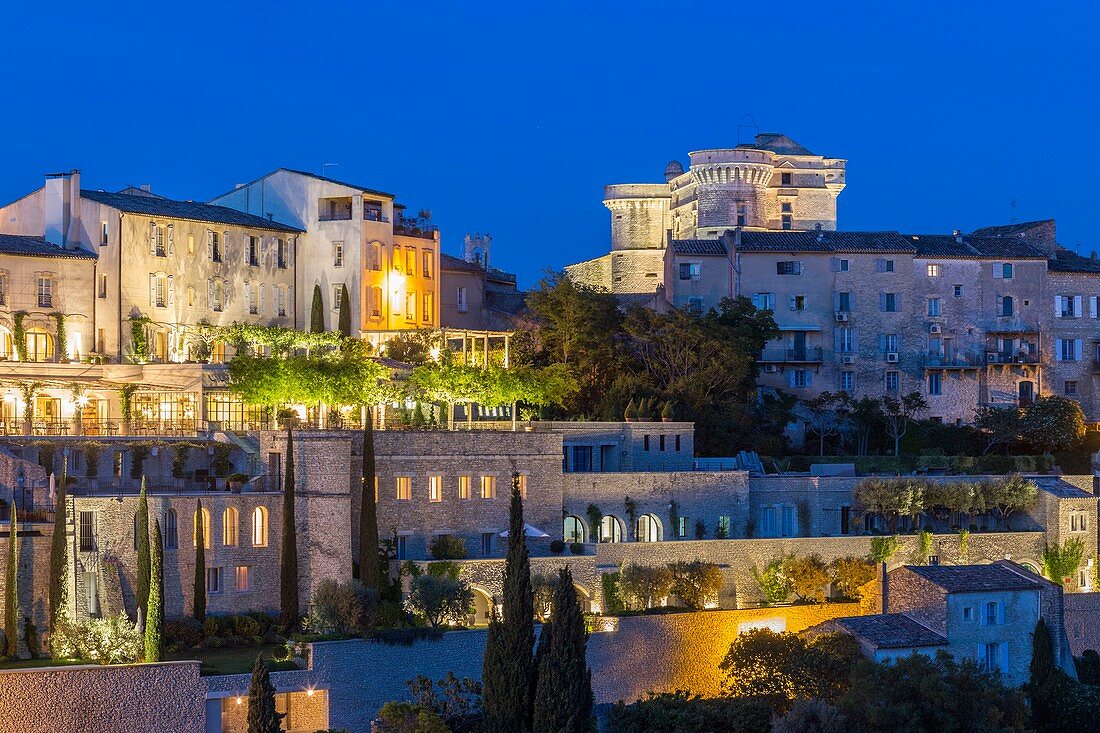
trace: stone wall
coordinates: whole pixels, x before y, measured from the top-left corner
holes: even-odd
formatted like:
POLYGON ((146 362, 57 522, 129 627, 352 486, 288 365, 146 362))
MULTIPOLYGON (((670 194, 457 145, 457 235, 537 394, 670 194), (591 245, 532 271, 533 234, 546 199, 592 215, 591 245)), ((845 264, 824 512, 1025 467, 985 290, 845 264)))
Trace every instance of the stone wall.
MULTIPOLYGON (((49 558, 53 531, 52 524, 41 523, 25 524, 21 522, 18 535, 18 578, 20 629, 22 634, 23 617, 29 615, 41 634, 48 628, 48 617, 49 558)), ((10 525, 5 522, 0 527, 0 567, 6 568, 10 537, 10 525)), ((0 608, 6 601, 7 592, 6 582, 0 582, 0 608)))
POLYGON ((1100 651, 1100 624, 1096 623, 1100 616, 1100 593, 1065 593, 1064 598, 1064 621, 1069 643, 1073 654, 1078 657, 1087 649, 1100 651))
POLYGON ((153 730, 177 733, 196 733, 204 730, 206 716, 204 706, 205 687, 197 661, 145 665, 58 667, 0 671, 0 705, 4 718, 3 730, 24 733, 130 733, 153 730))

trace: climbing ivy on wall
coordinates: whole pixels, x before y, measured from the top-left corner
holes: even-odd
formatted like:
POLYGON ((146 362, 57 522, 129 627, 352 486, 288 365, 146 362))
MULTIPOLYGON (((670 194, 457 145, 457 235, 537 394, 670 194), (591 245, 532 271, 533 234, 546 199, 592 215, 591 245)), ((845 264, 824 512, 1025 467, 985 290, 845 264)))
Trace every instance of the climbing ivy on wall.
POLYGON ((19 362, 25 362, 27 354, 26 332, 24 322, 27 313, 24 311, 20 311, 13 314, 13 339, 17 357, 19 362))
POLYGON ((58 361, 62 361, 68 358, 66 322, 66 314, 59 312, 55 312, 51 314, 56 323, 56 354, 58 361))

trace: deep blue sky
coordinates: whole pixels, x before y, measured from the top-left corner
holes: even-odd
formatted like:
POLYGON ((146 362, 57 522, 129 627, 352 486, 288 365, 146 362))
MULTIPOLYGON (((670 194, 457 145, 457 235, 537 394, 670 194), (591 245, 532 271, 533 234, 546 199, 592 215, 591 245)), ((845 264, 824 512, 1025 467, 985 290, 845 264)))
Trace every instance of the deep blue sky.
POLYGON ((168 197, 205 199, 281 165, 319 171, 324 162, 338 162, 329 175, 396 193, 411 209, 430 208, 443 231, 444 252, 459 253, 463 232, 479 230, 494 234, 494 264, 517 271, 527 286, 545 269, 605 253, 610 225, 600 197, 605 183, 659 181, 666 162, 694 149, 735 145, 741 116, 751 113, 763 131, 782 131, 816 152, 848 159, 848 187, 839 199, 840 228, 934 232, 1008 222, 1013 198, 1018 219, 1056 217, 1062 244, 1100 249, 1100 206, 1096 206, 1098 158, 1097 9, 1030 2, 953 3, 676 3, 659 3, 180 2, 163 9, 149 2, 7 3, 0 41, 0 199, 8 201, 40 185, 43 172, 80 167, 86 187, 113 189, 146 182, 168 197))

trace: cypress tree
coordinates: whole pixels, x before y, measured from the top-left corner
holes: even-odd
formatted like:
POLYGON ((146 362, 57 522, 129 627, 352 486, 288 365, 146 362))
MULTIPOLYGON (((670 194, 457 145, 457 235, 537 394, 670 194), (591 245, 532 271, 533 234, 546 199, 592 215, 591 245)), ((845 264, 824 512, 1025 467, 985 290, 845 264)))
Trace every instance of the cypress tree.
POLYGON ((559 570, 559 581, 554 593, 552 630, 540 657, 534 702, 533 733, 588 733, 591 728, 593 698, 590 673, 585 658, 587 637, 583 617, 569 568, 559 570))
POLYGON ((270 680, 269 674, 259 655, 254 663, 248 694, 248 706, 247 729, 248 733, 280 733, 283 714, 277 712, 275 705, 275 689, 270 680))
POLYGON ((530 730, 532 714, 532 683, 535 673, 532 654, 534 643, 534 612, 529 557, 526 540, 518 473, 513 472, 508 546, 503 585, 503 618, 491 621, 483 667, 483 704, 485 733, 519 733, 530 730))
POLYGON ((201 499, 198 499, 195 517, 195 540, 196 550, 194 586, 193 615, 195 619, 201 622, 205 620, 206 610, 206 579, 205 556, 205 531, 201 499))
POLYGON ((161 661, 161 642, 164 611, 163 574, 163 549, 162 538, 159 520, 154 520, 152 539, 147 613, 145 622, 144 641, 146 662, 156 662, 161 661))
POLYGON ((351 337, 351 318, 349 292, 346 284, 341 285, 340 305, 338 315, 338 329, 342 336, 346 338, 351 337))
POLYGON ((298 556, 296 537, 295 508, 295 475, 292 426, 289 420, 286 425, 287 429, 287 456, 284 483, 280 581, 280 605, 283 622, 289 626, 296 624, 299 615, 298 556))
POLYGON ((66 582, 67 568, 67 499, 65 493, 64 480, 57 490, 55 509, 55 516, 51 541, 49 573, 49 628, 51 644, 51 653, 56 657, 61 656, 61 650, 53 643, 55 630, 59 628, 61 620, 67 613, 67 586, 66 582))
POLYGON ((363 430, 362 487, 361 508, 359 520, 359 568, 360 580, 365 587, 375 589, 381 594, 381 561, 379 555, 379 537, 375 491, 376 475, 376 464, 373 427, 373 410, 368 405, 363 430))
POLYGON ((1058 688, 1064 677, 1055 662, 1052 637, 1044 619, 1040 618, 1033 634, 1033 646, 1031 662, 1029 666, 1030 678, 1027 688, 1031 704, 1032 724, 1036 731, 1054 731, 1059 729, 1057 722, 1060 697, 1058 688))
POLYGON ((11 506, 9 530, 8 552, 6 570, 5 598, 4 629, 6 644, 5 652, 7 657, 14 659, 18 658, 18 623, 19 619, 18 600, 18 529, 17 510, 13 494, 11 506))
POLYGON ((319 284, 316 284, 313 294, 311 308, 310 331, 314 333, 321 333, 325 331, 324 320, 323 298, 321 289, 319 284))
POLYGON ((148 506, 146 491, 146 479, 143 474, 142 478, 135 524, 137 555, 137 573, 136 582, 137 610, 140 617, 144 619, 148 617, 148 602, 150 590, 150 550, 148 506))

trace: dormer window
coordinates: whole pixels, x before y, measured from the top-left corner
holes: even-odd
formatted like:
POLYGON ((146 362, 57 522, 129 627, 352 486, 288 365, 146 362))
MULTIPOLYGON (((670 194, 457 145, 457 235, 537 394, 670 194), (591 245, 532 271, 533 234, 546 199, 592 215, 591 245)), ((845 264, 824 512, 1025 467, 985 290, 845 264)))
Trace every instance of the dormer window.
POLYGON ((793 173, 789 172, 781 172, 781 186, 788 187, 793 185, 793 173))

